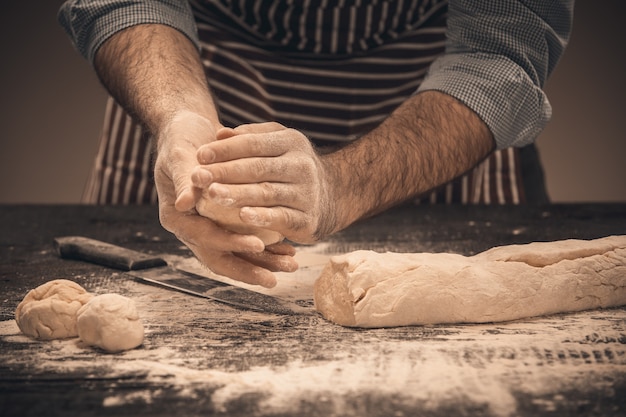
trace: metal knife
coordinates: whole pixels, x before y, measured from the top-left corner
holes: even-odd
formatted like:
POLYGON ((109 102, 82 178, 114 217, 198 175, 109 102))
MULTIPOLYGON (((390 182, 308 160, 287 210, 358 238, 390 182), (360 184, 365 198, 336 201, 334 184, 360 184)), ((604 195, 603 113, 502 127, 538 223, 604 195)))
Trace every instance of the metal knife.
POLYGON ((191 295, 208 299, 242 309, 282 315, 311 315, 313 311, 292 302, 229 284, 207 277, 173 268, 162 258, 82 236, 67 236, 54 238, 55 247, 61 258, 67 259, 80 260, 125 271, 136 280, 185 293, 191 295))

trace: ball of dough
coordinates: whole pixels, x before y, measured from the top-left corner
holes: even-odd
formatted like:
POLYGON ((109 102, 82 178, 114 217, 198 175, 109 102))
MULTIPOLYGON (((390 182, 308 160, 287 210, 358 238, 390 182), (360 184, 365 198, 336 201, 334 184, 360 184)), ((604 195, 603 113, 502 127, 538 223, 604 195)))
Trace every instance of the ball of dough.
POLYGON ((76 318, 78 310, 94 296, 78 284, 72 281, 63 279, 56 279, 48 282, 28 292, 26 296, 17 307, 15 314, 15 318, 18 326, 23 333, 34 338, 45 340, 68 338, 77 336, 76 318))
POLYGON ((82 341, 89 345, 98 347, 109 352, 117 352, 132 349, 142 344, 144 336, 144 329, 133 300, 118 294, 102 294, 94 297, 78 311, 77 320, 78 335, 82 341))
POLYGON ((266 246, 280 242, 285 238, 280 233, 270 230, 256 227, 245 224, 239 219, 239 208, 229 208, 216 204, 208 195, 208 191, 205 190, 196 205, 196 209, 199 214, 212 220, 224 228, 237 233, 244 234, 254 235, 260 238, 266 246))

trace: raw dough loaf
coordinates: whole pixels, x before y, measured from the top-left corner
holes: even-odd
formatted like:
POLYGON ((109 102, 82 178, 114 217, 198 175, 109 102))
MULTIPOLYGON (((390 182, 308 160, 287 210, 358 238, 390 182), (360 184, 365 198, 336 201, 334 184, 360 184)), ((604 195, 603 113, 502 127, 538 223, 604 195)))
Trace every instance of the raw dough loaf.
POLYGON ((70 280, 58 279, 47 282, 29 292, 17 307, 15 314, 17 325, 23 333, 34 338, 45 340, 68 338, 77 336, 76 318, 78 310, 94 296, 76 283, 70 280))
POLYGON ((213 202, 206 189, 196 205, 196 209, 199 214, 212 220, 224 228, 237 233, 254 235, 260 238, 266 246, 282 241, 284 238, 280 233, 266 229, 256 227, 245 224, 239 219, 239 208, 232 208, 224 207, 213 202))
POLYGON ((98 347, 109 352, 117 352, 132 349, 142 344, 144 336, 144 330, 133 300, 117 294, 103 294, 93 298, 78 311, 77 320, 78 335, 82 341, 89 345, 98 347))
POLYGON ((445 323, 476 323, 505 321, 563 312, 568 312, 622 305, 626 305, 626 236, 612 236, 594 240, 569 240, 497 247, 470 257, 447 253, 377 253, 370 251, 359 251, 333 257, 314 285, 315 306, 325 318, 340 325, 360 327, 383 327, 445 323))

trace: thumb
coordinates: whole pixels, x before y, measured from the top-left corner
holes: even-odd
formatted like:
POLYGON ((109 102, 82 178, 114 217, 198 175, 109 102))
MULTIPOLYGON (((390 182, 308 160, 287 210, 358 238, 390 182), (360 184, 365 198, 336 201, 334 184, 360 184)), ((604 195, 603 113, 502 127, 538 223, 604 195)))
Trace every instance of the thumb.
POLYGON ((197 164, 195 160, 195 149, 189 145, 188 149, 178 146, 174 149, 162 148, 155 169, 155 180, 159 194, 159 199, 165 199, 169 200, 169 204, 173 204, 177 211, 189 211, 195 207, 196 200, 200 197, 201 191, 193 186, 191 178, 191 173, 197 164))
POLYGON ((189 150, 189 155, 178 161, 174 165, 171 172, 175 195, 176 195, 175 206, 176 210, 181 211, 188 211, 194 209, 197 201, 200 198, 201 190, 193 186, 191 175, 197 163, 195 160, 195 150, 189 150))
POLYGON ((177 189, 177 194, 175 202, 175 207, 177 211, 185 212, 191 210, 195 208, 196 202, 200 197, 200 190, 192 186, 182 189, 179 193, 177 189))
POLYGON ((221 140, 229 138, 234 136, 238 133, 235 129, 227 127, 223 127, 219 129, 218 129, 216 133, 216 138, 217 140, 221 140))

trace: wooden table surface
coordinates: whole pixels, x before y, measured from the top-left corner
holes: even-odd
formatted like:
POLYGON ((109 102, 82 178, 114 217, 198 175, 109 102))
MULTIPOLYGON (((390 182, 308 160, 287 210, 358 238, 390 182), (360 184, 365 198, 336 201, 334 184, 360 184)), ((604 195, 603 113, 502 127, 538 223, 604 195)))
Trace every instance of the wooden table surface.
MULTIPOLYGON (((590 311, 495 324, 428 326, 365 330, 342 328, 316 315, 285 315, 250 312, 137 282, 117 271, 81 262, 59 259, 51 242, 55 236, 82 235, 153 253, 166 254, 169 261, 181 268, 207 274, 175 238, 159 226, 155 207, 50 206, 0 206, 0 416, 74 415, 79 416, 209 416, 626 416, 626 308, 590 311), (56 278, 72 279, 94 293, 115 292, 135 299, 146 330, 145 343, 135 350, 110 355, 85 346, 77 339, 38 342, 21 334, 14 321, 14 310, 29 289, 56 278)), ((354 226, 320 244, 299 248, 300 270, 293 274, 280 274, 278 287, 266 292, 312 308, 311 285, 330 255, 360 249, 408 252, 453 252, 470 255, 497 245, 572 238, 588 239, 626 233, 626 204, 597 204, 536 207, 417 207, 394 210, 354 226)))

